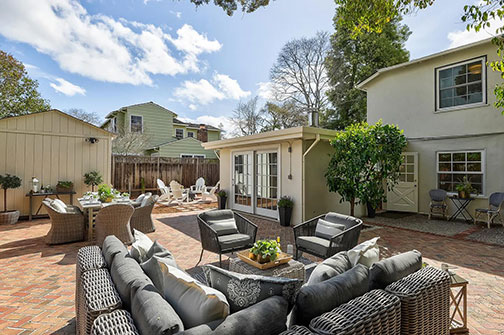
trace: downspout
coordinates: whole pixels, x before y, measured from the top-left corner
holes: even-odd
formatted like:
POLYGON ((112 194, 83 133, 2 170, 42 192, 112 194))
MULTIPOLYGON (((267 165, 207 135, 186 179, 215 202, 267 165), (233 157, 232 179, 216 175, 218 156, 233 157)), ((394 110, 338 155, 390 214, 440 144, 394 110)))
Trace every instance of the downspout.
POLYGON ((306 199, 305 192, 305 170, 306 172, 305 165, 305 160, 308 153, 317 145, 320 140, 320 134, 316 134, 316 138, 315 140, 307 150, 303 153, 302 162, 302 219, 303 223, 306 220, 305 215, 305 197, 306 199))

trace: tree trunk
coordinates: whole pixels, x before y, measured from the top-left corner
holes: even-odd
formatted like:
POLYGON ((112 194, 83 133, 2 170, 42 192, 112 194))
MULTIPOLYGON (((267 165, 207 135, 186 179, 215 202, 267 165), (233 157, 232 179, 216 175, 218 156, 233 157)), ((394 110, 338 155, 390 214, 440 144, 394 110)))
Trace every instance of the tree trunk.
POLYGON ((354 216, 355 200, 355 198, 352 198, 350 202, 350 211, 351 209, 350 215, 353 216, 354 216))

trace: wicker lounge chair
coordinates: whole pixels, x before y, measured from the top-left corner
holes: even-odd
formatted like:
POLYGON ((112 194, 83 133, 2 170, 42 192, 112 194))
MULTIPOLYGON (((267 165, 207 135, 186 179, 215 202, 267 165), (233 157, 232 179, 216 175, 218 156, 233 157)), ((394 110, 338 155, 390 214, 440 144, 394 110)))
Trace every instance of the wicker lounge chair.
POLYGON ((64 211, 59 210, 52 206, 50 200, 43 200, 43 204, 51 220, 51 227, 45 239, 46 244, 59 244, 85 240, 84 239, 85 229, 85 217, 78 207, 74 206, 67 206, 64 211))
POLYGON ((475 210, 475 214, 474 221, 475 225, 478 221, 486 222, 489 229, 491 224, 496 219, 494 218, 500 217, 502 225, 504 226, 504 218, 502 218, 502 212, 504 208, 504 192, 495 192, 490 195, 489 200, 489 208, 479 208, 475 210))
POLYGON ((241 215, 230 210, 212 210, 197 215, 197 219, 199 227, 201 239, 202 249, 199 260, 196 266, 201 262, 204 250, 219 254, 219 265, 222 266, 221 254, 246 249, 252 247, 255 242, 257 230, 257 226, 241 215))
POLYGON ((106 236, 110 235, 114 235, 125 244, 131 244, 134 240, 130 226, 130 220, 133 214, 134 210, 133 206, 126 204, 114 204, 102 208, 98 213, 95 220, 96 224, 96 244, 101 246, 106 236))
POLYGON ((348 250, 356 246, 359 238, 362 225, 362 220, 350 216, 329 212, 331 213, 321 215, 293 227, 296 246, 296 259, 300 256, 300 252, 305 252, 325 259, 332 256, 338 252, 348 250), (346 226, 342 232, 328 238, 317 236, 316 229, 320 218, 331 223, 346 226))
POLYGON ((443 218, 447 219, 447 202, 446 204, 447 193, 445 190, 439 189, 434 189, 429 191, 429 195, 431 199, 430 203, 429 220, 430 220, 433 214, 441 214, 443 218))
POLYGON ((135 229, 144 233, 149 233, 155 231, 155 227, 151 216, 154 206, 158 199, 158 195, 155 195, 150 197, 146 197, 140 206, 136 207, 130 220, 131 230, 135 229))

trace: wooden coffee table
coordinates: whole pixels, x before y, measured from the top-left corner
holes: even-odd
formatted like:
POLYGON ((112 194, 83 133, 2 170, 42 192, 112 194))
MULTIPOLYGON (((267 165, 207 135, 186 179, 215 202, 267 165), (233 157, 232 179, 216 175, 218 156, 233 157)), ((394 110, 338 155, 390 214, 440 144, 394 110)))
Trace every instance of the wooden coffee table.
POLYGON ((243 274, 247 274, 267 276, 272 277, 281 277, 301 280, 304 283, 306 275, 305 267, 304 264, 295 260, 291 260, 287 263, 269 269, 263 270, 257 268, 244 262, 237 257, 232 257, 229 261, 229 270, 235 272, 243 274))

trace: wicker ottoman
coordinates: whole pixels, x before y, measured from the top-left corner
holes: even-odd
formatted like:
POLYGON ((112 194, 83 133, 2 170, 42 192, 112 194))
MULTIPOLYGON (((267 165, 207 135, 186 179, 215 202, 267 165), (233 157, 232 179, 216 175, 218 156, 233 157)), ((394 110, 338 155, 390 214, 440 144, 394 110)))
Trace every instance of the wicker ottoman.
POLYGON ((299 279, 304 283, 306 275, 304 264, 294 260, 290 260, 288 263, 277 266, 269 269, 263 270, 257 268, 244 262, 237 257, 235 258, 230 258, 229 263, 229 270, 235 272, 243 274, 249 274, 266 276, 273 277, 279 277, 295 279, 299 279))

